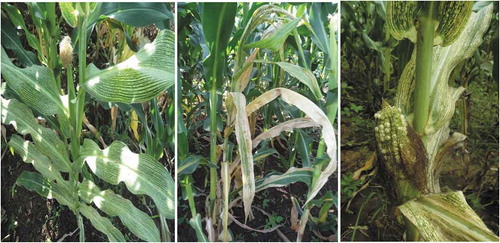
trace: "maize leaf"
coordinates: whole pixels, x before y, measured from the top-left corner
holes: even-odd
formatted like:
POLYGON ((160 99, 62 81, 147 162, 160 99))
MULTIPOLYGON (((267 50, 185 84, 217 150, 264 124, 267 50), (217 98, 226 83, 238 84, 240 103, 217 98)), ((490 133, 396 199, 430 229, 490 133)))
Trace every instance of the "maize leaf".
POLYGON ((63 104, 58 92, 54 75, 51 70, 43 66, 34 65, 23 69, 17 67, 10 61, 3 48, 2 49, 2 60, 1 71, 2 75, 6 81, 9 88, 15 92, 22 100, 25 103, 40 113, 45 115, 62 114, 66 114, 67 111, 63 104))
POLYGON ((108 190, 101 191, 99 187, 89 180, 84 180, 80 185, 79 195, 85 202, 89 203, 93 202, 100 210, 111 216, 118 216, 123 224, 135 235, 141 239, 147 241, 160 242, 160 233, 153 220, 145 213, 136 208, 132 203, 132 202, 116 194, 112 191, 108 189, 108 190))
POLYGON ((314 95, 317 100, 319 100, 323 97, 317 80, 313 73, 308 69, 289 63, 285 62, 276 62, 275 64, 279 66, 289 74, 307 86, 314 95))
POLYGON ((276 149, 272 148, 269 148, 265 147, 261 149, 260 149, 253 154, 253 160, 256 161, 264 159, 269 156, 273 154, 278 154, 278 152, 276 149))
POLYGON ((203 159, 203 157, 198 155, 190 155, 185 159, 180 161, 178 165, 177 172, 178 175, 191 174, 196 170, 201 159, 203 159))
POLYGON ((40 173, 24 171, 16 180, 16 184, 22 186, 31 191, 34 191, 40 195, 49 199, 56 199, 61 205, 65 205, 70 207, 73 211, 77 205, 77 198, 73 198, 73 193, 69 190, 67 185, 51 182, 42 176, 40 173))
POLYGON ((30 134, 34 141, 36 148, 50 159, 53 163, 57 170, 64 172, 69 172, 71 169, 66 146, 51 129, 43 127, 36 122, 32 112, 28 107, 28 106, 14 99, 8 100, 1 98, 1 108, 2 123, 13 125, 17 132, 23 135, 30 134))
MULTIPOLYGON (((448 85, 449 76, 457 64, 470 57, 481 43, 483 35, 488 28, 492 14, 493 6, 492 4, 476 13, 472 13, 467 24, 461 34, 451 45, 444 47, 438 46, 434 47, 433 52, 432 64, 433 69, 430 87, 431 91, 431 96, 429 112, 429 119, 425 129, 426 142, 425 145, 429 155, 430 161, 435 157, 442 141, 446 141, 446 137, 441 136, 448 136, 450 132, 442 130, 455 112, 455 102, 460 96, 464 89, 463 87, 455 88, 448 85)), ((416 57, 415 50, 410 60, 404 69, 398 84, 397 93, 395 101, 395 105, 401 109, 404 115, 408 115, 411 107, 409 106, 414 88, 416 57)), ((433 166, 428 167, 433 169, 433 166)))
POLYGON ((418 4, 416 1, 391 1, 387 3, 387 14, 386 27, 388 31, 392 36, 398 40, 405 38, 409 39, 415 43, 417 36, 417 31, 414 22, 416 11, 418 4))
POLYGON ((62 16, 69 25, 74 28, 76 27, 77 23, 78 12, 75 8, 75 3, 67 2, 59 2, 59 6, 61 11, 61 14, 62 16))
POLYGON ((241 93, 237 92, 231 92, 231 96, 232 96, 236 113, 235 120, 235 127, 236 137, 238 144, 238 151, 240 155, 241 161, 242 182, 243 190, 243 200, 245 216, 245 222, 250 215, 250 219, 253 219, 253 215, 251 211, 251 206, 255 193, 255 180, 253 164, 252 147, 252 143, 247 115, 245 108, 246 102, 245 96, 241 93))
MULTIPOLYGON (((33 34, 29 31, 26 25, 22 14, 17 8, 12 5, 7 3, 2 3, 1 7, 8 15, 10 20, 11 20, 13 25, 17 28, 22 28, 27 39, 28 43, 32 48, 36 50, 40 50, 40 42, 38 38, 33 34)), ((38 53, 39 57, 42 53, 38 53)))
POLYGON ((92 63, 87 69, 87 80, 84 84, 85 89, 94 97, 98 100, 109 102, 119 102, 128 104, 144 102, 155 97, 173 85, 174 81, 174 72, 175 68, 174 61, 174 35, 172 31, 164 30, 159 33, 154 42, 146 45, 138 52, 123 62, 104 70, 99 70, 92 63))
POLYGON ((214 85, 219 88, 223 82, 223 78, 224 70, 228 67, 225 63, 226 49, 234 25, 234 21, 237 9, 237 3, 230 3, 227 2, 223 3, 202 3, 202 10, 201 21, 206 44, 211 54, 203 61, 203 65, 206 71, 205 76, 208 82, 206 88, 209 89, 214 85))
POLYGON ((435 31, 437 32, 437 36, 433 42, 438 43, 443 46, 447 46, 453 43, 461 34, 471 15, 474 2, 470 1, 442 1, 438 3, 438 18, 439 23, 437 28, 435 31))
MULTIPOLYGON (((101 14, 131 26, 136 27, 143 27, 151 25, 156 23, 160 23, 168 19, 173 19, 172 13, 168 9, 166 3, 162 2, 103 2, 101 10, 101 14)), ((162 28, 158 24, 157 25, 158 28, 162 28)))
POLYGON ((325 169, 322 171, 314 185, 312 185, 306 203, 313 199, 319 191, 328 180, 328 178, 336 169, 336 161, 337 157, 335 133, 333 127, 328 118, 320 108, 307 98, 291 90, 283 88, 276 88, 266 92, 247 105, 245 113, 250 114, 266 104, 280 96, 285 102, 295 106, 304 112, 310 119, 322 126, 322 133, 327 149, 327 153, 330 158, 330 161, 325 169))
POLYGON ((258 41, 244 45, 245 48, 264 48, 268 49, 272 51, 278 51, 281 47, 293 29, 296 28, 297 24, 300 22, 301 18, 297 18, 285 24, 274 32, 272 35, 258 41))
POLYGON ((409 201, 398 208, 407 219, 415 226, 419 233, 421 241, 434 241, 438 242, 463 241, 480 241, 499 242, 499 237, 489 230, 476 213, 468 205, 462 192, 454 192, 439 194, 433 194, 409 201))
POLYGON ((208 240, 203 231, 200 214, 197 214, 197 215, 189 220, 189 223, 191 227, 195 230, 197 238, 199 242, 208 242, 208 240))
POLYGON ((92 225, 99 231, 105 234, 110 242, 125 242, 125 239, 123 235, 117 228, 113 226, 110 220, 106 218, 101 216, 96 209, 83 203, 80 203, 79 210, 80 213, 91 221, 92 225))
POLYGON ((135 194, 141 195, 145 194, 151 197, 158 208, 160 214, 170 219, 174 218, 174 183, 168 171, 157 161, 152 157, 146 154, 138 154, 131 152, 125 144, 119 141, 113 142, 108 148, 101 150, 97 144, 91 140, 85 138, 81 151, 81 155, 80 159, 86 163, 95 175, 107 182, 116 185, 123 180, 129 191, 135 194))
POLYGON ((25 50, 17 33, 17 29, 6 19, 2 18, 1 29, 2 46, 8 49, 13 51, 14 54, 18 59, 21 65, 25 67, 31 66, 37 64, 37 56, 33 52, 25 50))
POLYGON ((245 62, 242 68, 235 74, 233 78, 234 80, 231 85, 232 91, 241 92, 243 92, 247 86, 250 80, 250 76, 252 72, 253 64, 254 61, 260 49, 256 48, 252 53, 245 61, 245 62))
POLYGON ((311 145, 312 141, 304 136, 304 131, 297 131, 297 134, 294 146, 301 158, 301 161, 302 167, 311 167, 311 161, 310 157, 312 153, 310 145, 311 145))
POLYGON ((274 137, 279 136, 280 133, 284 131, 293 131, 293 129, 300 128, 306 128, 310 127, 321 126, 320 125, 311 119, 306 117, 307 118, 298 118, 287 121, 279 124, 260 134, 252 140, 252 147, 255 148, 259 145, 262 140, 269 139, 274 137))
POLYGON ((283 174, 269 174, 262 178, 256 181, 256 192, 269 188, 276 187, 281 187, 289 185, 300 181, 305 183, 309 185, 311 181, 313 169, 309 167, 304 168, 300 168, 292 167, 283 174))
MULTIPOLYGON (((275 5, 267 4, 260 7, 254 11, 243 32, 240 39, 239 44, 241 46, 245 44, 246 40, 249 36, 260 24, 273 21, 271 16, 274 14, 279 15, 286 15, 290 18, 295 17, 289 13, 285 10, 275 5)), ((242 67, 242 63, 246 54, 244 48, 238 48, 237 54, 235 60, 235 72, 238 73, 242 67)), ((243 91, 241 90, 232 90, 235 91, 243 91)))
POLYGON ((14 152, 20 156, 24 162, 33 164, 36 170, 41 173, 44 177, 52 180, 61 181, 62 179, 61 175, 49 159, 44 155, 30 142, 23 139, 17 135, 12 135, 12 136, 8 144, 14 149, 14 152))
MULTIPOLYGON (((434 20, 436 24, 433 43, 435 45, 449 46, 451 44, 459 37, 465 26, 472 12, 473 2, 463 1, 442 1, 436 3, 437 7, 434 20)), ((392 36, 399 40, 407 38, 416 43, 417 38, 416 19, 423 13, 422 9, 428 8, 428 2, 404 1, 390 1, 387 5, 387 29, 392 36)))

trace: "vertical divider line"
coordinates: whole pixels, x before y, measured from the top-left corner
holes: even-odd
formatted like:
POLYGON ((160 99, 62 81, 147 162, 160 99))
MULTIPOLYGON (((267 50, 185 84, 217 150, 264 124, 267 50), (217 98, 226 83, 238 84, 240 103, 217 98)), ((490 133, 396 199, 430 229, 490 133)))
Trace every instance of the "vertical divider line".
MULTIPOLYGON (((175 117, 174 122, 174 169, 174 196, 175 200, 174 205, 174 232, 175 236, 174 242, 178 242, 178 204, 178 173, 177 175, 178 167, 178 119, 175 117)), ((177 117, 179 115, 178 111, 178 104, 179 106, 178 98, 180 94, 178 92, 178 87, 176 87, 178 84, 178 39, 178 17, 177 19, 178 11, 178 1, 174 1, 174 23, 175 29, 174 34, 175 42, 174 53, 175 51, 174 60, 175 65, 174 72, 174 76, 175 80, 174 85, 174 113, 177 117)))
POLYGON ((338 186, 337 191, 337 241, 340 242, 341 237, 341 211, 340 199, 341 195, 341 152, 341 107, 341 62, 341 46, 342 42, 341 37, 341 24, 342 20, 341 11, 341 2, 342 1, 338 0, 338 6, 337 11, 339 15, 339 20, 337 24, 337 31, 338 35, 337 48, 338 52, 337 53, 337 73, 338 71, 337 80, 338 87, 337 90, 337 95, 338 93, 337 100, 338 103, 337 108, 337 131, 338 135, 337 144, 337 172, 338 170, 337 183, 338 186))

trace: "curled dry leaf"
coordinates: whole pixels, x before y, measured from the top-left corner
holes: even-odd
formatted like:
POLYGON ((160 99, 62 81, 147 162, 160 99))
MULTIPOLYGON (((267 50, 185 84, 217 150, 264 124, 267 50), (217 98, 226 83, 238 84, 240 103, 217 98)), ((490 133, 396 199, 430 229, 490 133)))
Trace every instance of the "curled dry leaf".
POLYGON ((327 153, 330 158, 330 161, 325 169, 321 173, 315 185, 313 185, 308 196, 306 203, 313 199, 328 180, 328 178, 336 169, 336 161, 337 156, 335 135, 333 127, 328 118, 322 110, 311 101, 305 97, 291 90, 284 88, 276 88, 266 92, 251 102, 246 108, 246 113, 251 114, 266 104, 280 96, 283 101, 295 106, 301 110, 312 120, 322 126, 322 133, 324 141, 327 146, 327 153))

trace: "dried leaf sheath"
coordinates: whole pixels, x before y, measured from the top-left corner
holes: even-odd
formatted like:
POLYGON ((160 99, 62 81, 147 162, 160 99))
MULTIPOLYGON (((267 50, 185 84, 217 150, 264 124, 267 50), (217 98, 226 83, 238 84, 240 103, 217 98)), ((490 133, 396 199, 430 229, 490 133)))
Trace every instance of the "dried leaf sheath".
POLYGON ((250 221, 253 217, 251 209, 251 205, 255 194, 255 185, 252 150, 252 143, 246 109, 245 110, 246 102, 245 96, 241 93, 237 92, 230 92, 235 106, 236 113, 235 120, 235 127, 236 137, 238 144, 238 149, 241 159, 242 184, 243 186, 243 200, 245 216, 245 222, 250 215, 250 221))

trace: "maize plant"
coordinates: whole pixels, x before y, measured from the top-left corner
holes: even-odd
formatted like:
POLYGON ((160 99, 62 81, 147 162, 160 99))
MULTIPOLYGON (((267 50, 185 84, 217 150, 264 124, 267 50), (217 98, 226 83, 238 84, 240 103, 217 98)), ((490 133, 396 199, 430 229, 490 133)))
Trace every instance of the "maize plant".
MULTIPOLYGON (((1 114, 2 124, 13 127, 17 133, 10 136, 7 146, 26 163, 32 164, 36 172, 24 171, 15 183, 69 208, 74 214, 78 223, 80 242, 85 240, 84 218, 88 219, 94 228, 106 235, 109 241, 126 241, 125 235, 109 220, 116 216, 127 229, 139 239, 147 241, 170 241, 170 235, 166 219, 174 219, 174 183, 169 172, 158 160, 162 155, 163 148, 158 149, 154 142, 146 142, 146 153, 135 153, 123 142, 116 140, 107 146, 95 127, 90 124, 85 114, 86 104, 90 101, 97 101, 110 107, 133 107, 153 100, 174 85, 174 33, 169 30, 168 19, 172 17, 167 5, 162 3, 27 3, 29 13, 35 26, 35 32, 28 28, 23 15, 14 5, 2 3, 2 53, 1 64, 2 86, 1 114), (116 26, 122 26, 126 36, 132 27, 148 26, 155 23, 160 28, 153 42, 145 44, 141 48, 118 57, 115 65, 102 68, 87 62, 88 52, 92 46, 91 36, 95 28, 108 20, 116 26), (131 194, 148 196, 154 203, 154 212, 147 213, 140 210, 129 200, 110 189, 102 190, 98 184, 118 185, 123 183, 131 194), (91 139, 82 137, 83 123, 96 136, 104 148, 91 139), (62 38, 59 26, 63 20, 74 32, 62 38), (29 46, 38 53, 25 50, 17 32, 23 32, 29 46), (56 7, 60 10, 61 16, 56 15, 56 7), (72 61, 75 53, 78 61, 72 61), (58 48, 56 42, 61 39, 58 48), (147 17, 138 19, 139 15, 147 17)), ((161 114, 152 116, 157 132, 162 122, 161 114)), ((130 47, 138 43, 130 41, 130 47)))
MULTIPOLYGON (((336 222, 335 211, 336 199, 334 192, 322 190, 336 169, 337 147, 335 131, 333 127, 337 110, 337 26, 336 5, 327 3, 301 4, 297 6, 289 4, 237 3, 189 3, 180 5, 179 16, 181 25, 179 29, 179 65, 182 81, 179 85, 180 111, 178 123, 179 141, 178 159, 183 198, 188 201, 190 216, 178 215, 189 219, 189 224, 195 232, 198 241, 223 241, 242 240, 231 229, 230 225, 265 234, 275 231, 282 235, 280 240, 291 240, 280 231, 282 225, 270 224, 265 227, 251 228, 251 223, 255 216, 256 208, 271 220, 271 214, 254 205, 260 193, 274 187, 285 187, 297 182, 305 183, 308 189, 301 198, 291 197, 290 220, 295 239, 299 241, 303 239, 308 224, 316 232, 325 231, 333 235, 336 222), (201 182, 206 168, 207 194, 204 204, 204 217, 197 206, 200 202, 196 197, 198 193, 196 185, 201 182), (278 172, 264 170, 265 164, 284 169, 278 172), (288 155, 277 151, 281 147, 287 151, 288 155), (311 213, 314 207, 319 208, 319 213, 311 213), (237 212, 237 208, 242 208, 242 215, 237 212), (206 223, 203 228, 202 217, 206 223)), ((316 233, 323 241, 332 238, 316 233)))
POLYGON ((458 133, 450 134, 449 124, 455 111, 455 104, 464 91, 464 87, 452 87, 449 83, 449 78, 452 71, 461 61, 471 57, 480 44, 492 18, 492 4, 476 12, 472 12, 473 2, 387 2, 387 10, 386 29, 397 40, 408 39, 415 44, 415 48, 400 77, 393 106, 384 101, 381 110, 375 114, 376 123, 375 132, 378 149, 382 163, 392 180, 392 184, 396 190, 400 211, 404 218, 408 240, 425 241, 498 241, 498 237, 487 228, 483 222, 467 203, 461 191, 451 192, 443 192, 438 181, 445 156, 466 139, 465 135, 458 133))

